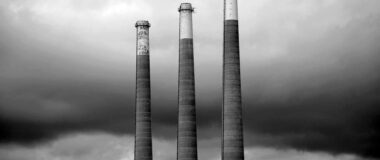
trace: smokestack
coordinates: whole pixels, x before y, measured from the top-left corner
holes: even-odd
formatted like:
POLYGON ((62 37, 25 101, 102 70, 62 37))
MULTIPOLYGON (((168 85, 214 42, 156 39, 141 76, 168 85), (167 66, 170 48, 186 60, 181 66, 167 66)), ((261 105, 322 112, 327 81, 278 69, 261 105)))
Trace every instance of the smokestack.
POLYGON ((179 95, 178 106, 179 104, 178 113, 177 154, 177 160, 197 160, 197 145, 196 122, 195 95, 194 70, 193 42, 192 21, 192 17, 193 9, 190 3, 182 3, 179 8, 180 16, 180 30, 179 53, 179 95))
POLYGON ((224 0, 224 44, 223 81, 223 109, 222 114, 223 118, 222 145, 222 160, 243 160, 244 158, 243 129, 242 118, 241 86, 240 73, 239 43, 238 18, 238 13, 237 0, 224 0))
POLYGON ((141 20, 136 22, 137 33, 136 60, 136 92, 135 125, 136 129, 135 138, 135 160, 152 160, 152 146, 151 123, 151 102, 150 79, 150 75, 149 42, 149 29, 150 25, 148 21, 141 20))

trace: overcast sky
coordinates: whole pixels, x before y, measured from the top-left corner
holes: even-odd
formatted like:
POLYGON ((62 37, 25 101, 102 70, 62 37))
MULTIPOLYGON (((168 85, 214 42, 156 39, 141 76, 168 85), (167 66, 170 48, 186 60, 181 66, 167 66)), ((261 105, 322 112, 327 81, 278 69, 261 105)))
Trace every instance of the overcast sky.
MULTIPOLYGON (((178 6, 183 1, 164 0, 0 0, 0 127, 0 160, 133 160, 135 70, 135 21, 145 19, 150 21, 152 101, 154 160, 176 159, 178 44, 178 6)), ((239 0, 239 11, 242 83, 244 115, 245 156, 247 160, 360 160, 379 159, 380 127, 380 0, 239 0)), ((194 19, 195 69, 199 160, 220 160, 222 85, 223 0, 188 0, 195 8, 194 19)))

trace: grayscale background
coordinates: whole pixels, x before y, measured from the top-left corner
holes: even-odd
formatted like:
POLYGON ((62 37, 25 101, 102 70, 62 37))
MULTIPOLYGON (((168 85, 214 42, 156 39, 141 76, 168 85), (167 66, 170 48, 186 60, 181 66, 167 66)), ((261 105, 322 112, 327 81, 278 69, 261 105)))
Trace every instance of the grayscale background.
MULTIPOLYGON (((138 19, 148 19, 152 25, 150 29, 153 138, 154 160, 174 160, 176 156, 176 141, 177 109, 179 14, 177 9, 182 1, 163 0, 0 0, 0 160, 132 160, 134 139, 135 49, 136 31, 134 25, 138 19)), ((363 160, 379 159, 380 121, 380 0, 239 0, 240 47, 244 117, 245 156, 247 160, 363 160)), ((223 0, 187 0, 195 6, 194 23, 194 44, 199 160, 220 160, 222 90, 223 0)))

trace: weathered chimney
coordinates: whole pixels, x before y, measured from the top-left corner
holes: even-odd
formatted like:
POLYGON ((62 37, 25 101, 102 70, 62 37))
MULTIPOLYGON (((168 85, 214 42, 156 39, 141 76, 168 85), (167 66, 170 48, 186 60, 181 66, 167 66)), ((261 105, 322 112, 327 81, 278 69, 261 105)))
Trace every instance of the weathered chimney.
POLYGON ((150 77, 149 40, 149 29, 150 25, 148 21, 140 20, 142 21, 137 21, 135 26, 137 29, 136 64, 136 90, 135 123, 135 153, 134 160, 152 160, 152 144, 151 121, 151 100, 150 77))

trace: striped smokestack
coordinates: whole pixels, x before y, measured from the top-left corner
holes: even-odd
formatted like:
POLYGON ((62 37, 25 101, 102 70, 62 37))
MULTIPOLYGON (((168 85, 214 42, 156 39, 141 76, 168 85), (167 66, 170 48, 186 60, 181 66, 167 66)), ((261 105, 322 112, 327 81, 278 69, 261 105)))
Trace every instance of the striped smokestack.
POLYGON ((149 43, 149 29, 150 25, 148 21, 137 21, 135 26, 137 29, 137 33, 136 64, 136 92, 135 125, 136 129, 135 138, 135 153, 134 160, 152 160, 152 146, 151 123, 151 103, 150 80, 149 43))
POLYGON ((182 3, 179 8, 180 16, 180 30, 179 53, 179 95, 178 106, 179 104, 178 113, 177 154, 177 160, 197 160, 197 145, 196 122, 195 95, 194 70, 193 42, 192 21, 192 15, 193 9, 190 3, 182 3))
POLYGON ((242 119, 241 85, 240 74, 239 42, 238 17, 237 0, 224 0, 224 35, 223 76, 223 108, 222 115, 223 119, 222 144, 222 160, 244 160, 243 128, 242 119))

